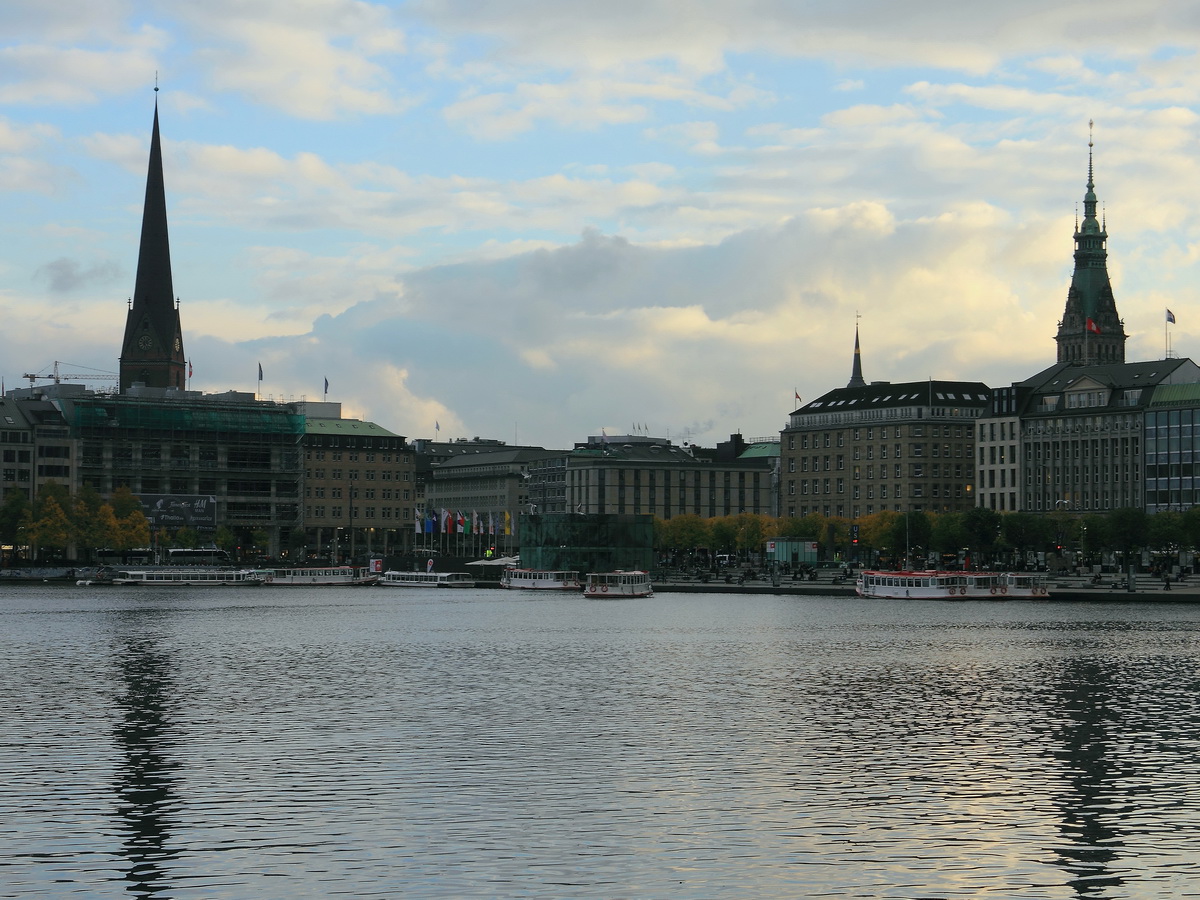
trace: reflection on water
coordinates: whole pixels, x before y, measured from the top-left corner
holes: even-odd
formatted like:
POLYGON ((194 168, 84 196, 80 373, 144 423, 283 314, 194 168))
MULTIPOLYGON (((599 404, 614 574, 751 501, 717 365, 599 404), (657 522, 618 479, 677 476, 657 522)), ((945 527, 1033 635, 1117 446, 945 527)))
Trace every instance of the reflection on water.
POLYGON ((114 742, 119 755, 114 782, 115 810, 122 827, 121 853, 129 863, 125 873, 128 892, 140 897, 171 896, 166 867, 175 857, 168 845, 177 806, 174 774, 179 765, 172 757, 171 713, 173 684, 170 658, 152 637, 118 636, 115 648, 115 661, 120 687, 113 700, 118 716, 114 729, 114 742))
POLYGON ((1110 735, 1122 733, 1125 726, 1111 697, 1112 683, 1109 671, 1093 657, 1084 656, 1064 663, 1059 688, 1061 726, 1057 729, 1061 747, 1052 753, 1060 762, 1066 776, 1066 788, 1059 800, 1062 806, 1061 832, 1064 842, 1055 848, 1063 866, 1072 876, 1070 883, 1080 896, 1103 896, 1123 884, 1123 879, 1112 870, 1122 844, 1118 828, 1121 800, 1116 794, 1117 782, 1110 735))
POLYGON ((12 713, 0 755, 0 821, 18 852, 0 856, 4 895, 161 898, 356 897, 899 897, 1146 898, 1200 893, 1200 698, 1195 638, 1200 608, 993 604, 884 603, 854 600, 662 595, 647 601, 600 605, 575 597, 533 602, 505 592, 268 591, 83 592, 36 588, 0 592, 0 633, 8 666, 0 671, 0 704, 12 713))

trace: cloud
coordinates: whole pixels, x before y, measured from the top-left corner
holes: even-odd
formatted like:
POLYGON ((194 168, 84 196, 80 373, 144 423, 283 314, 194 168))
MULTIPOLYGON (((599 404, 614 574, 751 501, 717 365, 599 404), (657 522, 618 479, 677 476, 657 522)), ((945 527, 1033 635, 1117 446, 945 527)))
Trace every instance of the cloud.
POLYGON ((209 80, 215 89, 243 94, 262 104, 304 119, 328 120, 354 114, 380 115, 396 113, 405 107, 384 61, 406 51, 404 31, 393 24, 393 15, 387 6, 349 0, 298 3, 287 0, 267 0, 248 5, 237 0, 216 0, 202 4, 183 4, 177 8, 201 44, 195 56, 207 68, 209 80))
POLYGON ((125 273, 119 265, 112 261, 104 261, 90 264, 86 267, 76 260, 65 258, 60 258, 40 266, 35 273, 36 280, 45 282, 50 290, 55 293, 68 293, 91 287, 109 285, 124 277, 125 273))

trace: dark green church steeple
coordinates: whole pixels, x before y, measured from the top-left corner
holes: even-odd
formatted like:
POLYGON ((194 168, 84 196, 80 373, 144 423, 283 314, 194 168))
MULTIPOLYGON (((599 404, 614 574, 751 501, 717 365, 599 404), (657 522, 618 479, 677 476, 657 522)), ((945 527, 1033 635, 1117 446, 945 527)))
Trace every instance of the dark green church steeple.
POLYGON ((1124 363, 1125 359, 1125 344, 1127 337, 1117 311, 1107 269, 1106 231, 1104 224, 1096 215, 1097 199, 1094 188, 1092 151, 1093 142, 1089 134, 1089 156, 1087 190, 1085 194, 1083 222, 1077 224, 1075 235, 1074 270, 1063 317, 1056 338, 1058 345, 1057 361, 1084 364, 1124 363))
POLYGON ((125 392, 138 381, 150 387, 184 389, 186 368, 178 307, 173 291, 157 101, 155 106, 137 270, 133 297, 129 306, 119 366, 121 392, 125 392))

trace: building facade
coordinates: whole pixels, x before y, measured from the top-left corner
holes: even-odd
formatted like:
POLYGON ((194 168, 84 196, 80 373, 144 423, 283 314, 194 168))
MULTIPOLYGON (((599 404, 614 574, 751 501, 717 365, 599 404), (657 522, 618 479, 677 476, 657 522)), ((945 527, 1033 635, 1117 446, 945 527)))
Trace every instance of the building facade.
POLYGON ((944 512, 964 511, 974 505, 974 445, 976 420, 987 410, 988 388, 979 382, 928 381, 893 384, 882 382, 833 390, 793 413, 781 436, 781 508, 786 516, 820 515, 853 519, 886 510, 944 512))
POLYGON ((342 561, 372 555, 389 556, 405 552, 413 546, 415 530, 415 453, 405 438, 371 422, 342 417, 340 402, 296 403, 296 408, 304 417, 304 542, 310 554, 342 561))
POLYGON ((549 473, 532 472, 536 478, 544 474, 556 497, 560 482, 566 510, 591 515, 650 515, 665 519, 685 513, 710 518, 747 513, 775 515, 775 457, 769 454, 704 451, 691 445, 676 446, 668 440, 637 435, 617 436, 592 436, 566 455, 563 464, 547 463, 549 473))
POLYGON ((1194 488, 1184 474, 1184 445, 1191 446, 1189 398, 1197 391, 1200 370, 1191 360, 1178 358, 1126 363, 1124 324, 1117 311, 1107 271, 1106 228, 1097 216, 1090 142, 1083 222, 1075 230, 1074 271, 1057 337, 1058 363, 1027 379, 992 391, 988 415, 977 423, 978 505, 1001 511, 1056 512, 1100 512, 1132 506, 1150 511, 1185 506, 1185 497, 1195 497, 1194 488))
POLYGON ((980 505, 999 510, 1101 512, 1124 507, 1159 509, 1161 496, 1176 509, 1183 499, 1182 469, 1171 469, 1181 464, 1182 412, 1200 379, 1200 369, 1190 359, 1174 359, 1086 367, 1062 362, 1025 381, 994 392, 993 414, 979 422, 980 505), (1152 433, 1155 439, 1153 455, 1147 444, 1152 433), (1167 481, 1159 484, 1159 465, 1167 481), (1160 424, 1165 445, 1158 443, 1160 424))

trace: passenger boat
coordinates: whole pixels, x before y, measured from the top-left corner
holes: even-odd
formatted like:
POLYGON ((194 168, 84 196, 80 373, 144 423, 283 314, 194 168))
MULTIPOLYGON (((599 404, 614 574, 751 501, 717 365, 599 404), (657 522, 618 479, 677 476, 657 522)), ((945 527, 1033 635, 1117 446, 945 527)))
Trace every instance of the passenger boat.
POLYGON ((470 574, 459 572, 409 572, 390 570, 383 574, 382 578, 379 582, 380 586, 401 587, 471 588, 475 586, 475 580, 470 574))
POLYGON ((589 573, 583 591, 586 596, 603 598, 616 597, 644 597, 653 596, 653 589, 647 572, 636 570, 627 571, 620 570, 612 572, 589 573))
POLYGON ((264 583, 269 586, 368 586, 378 584, 381 575, 367 567, 343 566, 322 567, 313 567, 292 567, 261 570, 264 583))
POLYGON ((110 580, 112 585, 150 585, 154 586, 169 585, 209 586, 257 586, 263 584, 264 577, 261 571, 249 569, 235 569, 223 567, 182 566, 178 567, 151 567, 115 569, 110 580))
POLYGON ((860 573, 856 581, 856 592, 859 596, 892 599, 1029 599, 1049 596, 1045 576, 1037 573, 1005 573, 946 571, 875 571, 867 570, 860 573))
POLYGON ((503 571, 500 580, 501 588, 546 591, 578 591, 582 588, 578 571, 560 571, 510 568, 503 571))

